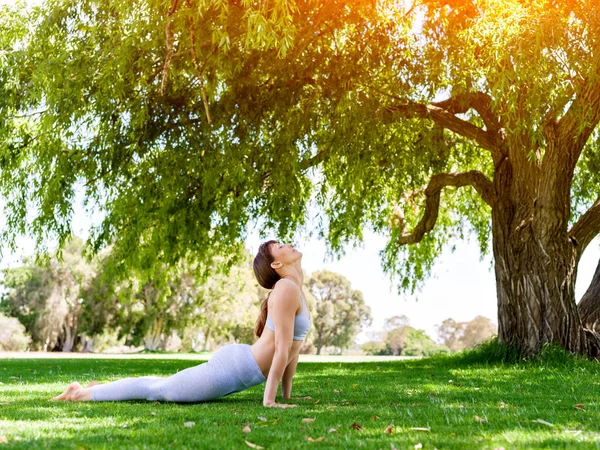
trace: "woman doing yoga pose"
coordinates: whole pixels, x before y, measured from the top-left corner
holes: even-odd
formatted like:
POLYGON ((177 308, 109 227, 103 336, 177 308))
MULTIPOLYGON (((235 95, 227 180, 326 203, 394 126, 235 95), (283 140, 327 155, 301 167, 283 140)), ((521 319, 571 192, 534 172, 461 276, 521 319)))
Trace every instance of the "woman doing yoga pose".
POLYGON ((275 402, 278 387, 281 381, 283 399, 290 399, 292 382, 296 369, 300 347, 311 326, 307 302, 302 292, 303 276, 301 265, 302 253, 293 248, 292 244, 283 244, 272 240, 261 244, 253 264, 255 276, 262 287, 272 290, 261 306, 261 313, 254 330, 259 339, 253 344, 231 344, 221 348, 211 356, 207 362, 183 370, 167 378, 151 376, 123 379, 103 384, 92 382, 85 388, 76 382, 69 385, 65 392, 51 400, 80 401, 114 401, 139 399, 180 402, 200 402, 213 400, 266 382, 262 404, 267 407, 296 407, 291 404, 279 404, 275 402))

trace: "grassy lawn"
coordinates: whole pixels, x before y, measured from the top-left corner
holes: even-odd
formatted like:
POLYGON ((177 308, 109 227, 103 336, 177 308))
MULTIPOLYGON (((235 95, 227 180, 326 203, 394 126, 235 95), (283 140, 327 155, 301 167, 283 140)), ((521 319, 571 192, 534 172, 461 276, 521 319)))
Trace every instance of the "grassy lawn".
POLYGON ((94 379, 104 382, 125 377, 151 375, 166 376, 203 361, 147 359, 8 359, 0 360, 0 435, 0 448, 203 448, 293 448, 454 449, 573 448, 600 448, 600 363, 567 357, 555 350, 549 350, 539 362, 488 363, 489 353, 481 350, 463 355, 415 360, 369 363, 299 363, 292 394, 297 407, 292 409, 265 408, 261 405, 264 385, 211 402, 199 404, 178 404, 140 401, 87 403, 49 402, 48 398, 60 394, 71 380, 85 384, 94 379), (242 431, 247 425, 251 432, 242 431))

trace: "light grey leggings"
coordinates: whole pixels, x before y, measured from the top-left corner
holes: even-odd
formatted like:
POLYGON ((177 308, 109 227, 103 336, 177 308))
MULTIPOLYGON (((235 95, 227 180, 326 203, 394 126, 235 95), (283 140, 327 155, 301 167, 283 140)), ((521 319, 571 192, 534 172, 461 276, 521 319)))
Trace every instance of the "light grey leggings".
POLYGON ((91 387, 92 401, 112 401, 140 399, 179 402, 202 402, 211 400, 244 390, 267 381, 251 353, 249 344, 231 344, 221 348, 211 356, 208 362, 186 369, 166 378, 151 376, 124 379, 91 387))

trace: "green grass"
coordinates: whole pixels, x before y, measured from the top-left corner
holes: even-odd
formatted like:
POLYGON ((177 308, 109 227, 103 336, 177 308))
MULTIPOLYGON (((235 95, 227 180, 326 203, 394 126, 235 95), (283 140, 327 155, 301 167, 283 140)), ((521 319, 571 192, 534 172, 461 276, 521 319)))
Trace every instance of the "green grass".
POLYGON ((212 402, 199 404, 180 404, 137 401, 125 402, 77 403, 49 402, 49 398, 58 394, 73 380, 83 384, 97 378, 100 382, 131 376, 156 375, 165 376, 203 361, 178 360, 50 359, 10 359, 0 361, 0 432, 9 444, 0 444, 0 448, 197 448, 250 448, 245 441, 267 448, 323 448, 414 449, 418 443, 425 449, 600 448, 600 363, 567 356, 560 350, 547 348, 539 360, 527 362, 497 346, 489 345, 477 351, 455 356, 393 362, 361 363, 300 363, 294 380, 293 397, 312 397, 292 400, 299 406, 293 409, 263 408, 262 403, 263 385, 212 402), (393 422, 393 434, 383 431, 393 422), (319 442, 309 442, 307 438, 326 438, 319 442), (316 418, 312 423, 302 422, 302 418, 316 418), (251 433, 241 432, 246 425, 250 426, 251 433), (185 427, 184 422, 195 422, 194 427, 185 427), (428 431, 412 430, 425 427, 428 431), (583 409, 574 408, 583 403, 583 409))

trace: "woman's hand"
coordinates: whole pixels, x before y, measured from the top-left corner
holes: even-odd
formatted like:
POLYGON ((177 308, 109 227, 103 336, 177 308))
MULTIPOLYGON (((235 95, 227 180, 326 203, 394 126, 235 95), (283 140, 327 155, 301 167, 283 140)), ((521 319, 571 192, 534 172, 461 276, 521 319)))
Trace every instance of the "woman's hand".
POLYGON ((272 403, 265 403, 264 406, 267 407, 290 408, 296 407, 296 405, 294 404, 279 404, 274 402, 272 403))

